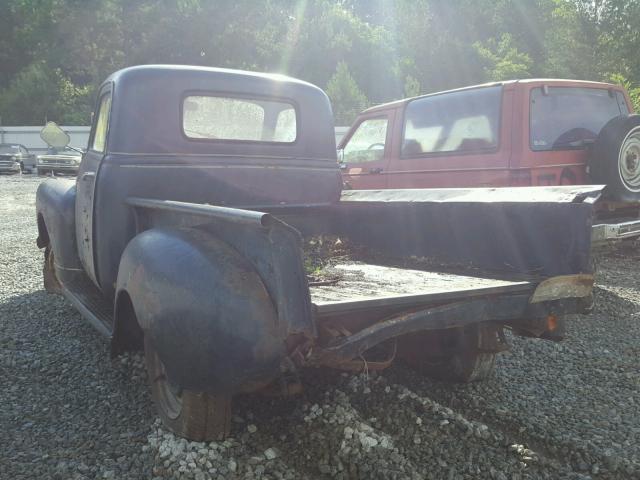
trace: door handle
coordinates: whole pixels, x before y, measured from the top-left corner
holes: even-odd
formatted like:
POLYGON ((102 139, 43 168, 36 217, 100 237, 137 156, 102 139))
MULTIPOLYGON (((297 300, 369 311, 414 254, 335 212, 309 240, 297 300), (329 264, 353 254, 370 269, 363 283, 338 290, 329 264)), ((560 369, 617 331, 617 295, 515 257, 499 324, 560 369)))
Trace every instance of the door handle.
POLYGON ((373 168, 369 169, 369 173, 375 174, 379 174, 383 172, 383 168, 381 167, 375 167, 377 168, 373 168))
POLYGON ((87 181, 89 179, 93 179, 95 176, 95 172, 91 171, 87 172, 84 172, 81 177, 81 178, 83 181, 87 181))

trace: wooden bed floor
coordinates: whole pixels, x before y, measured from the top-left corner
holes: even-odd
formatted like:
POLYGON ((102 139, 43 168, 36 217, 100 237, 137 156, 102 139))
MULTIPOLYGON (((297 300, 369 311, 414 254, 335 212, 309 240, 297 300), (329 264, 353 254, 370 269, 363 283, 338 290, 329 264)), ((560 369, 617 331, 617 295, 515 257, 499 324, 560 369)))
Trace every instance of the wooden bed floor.
POLYGON ((319 284, 310 286, 311 300, 319 314, 333 314, 356 310, 393 305, 413 305, 443 301, 465 299, 473 296, 533 291, 535 284, 528 281, 515 281, 476 277, 471 276, 382 266, 362 263, 341 263, 326 268, 323 273, 328 280, 319 284))

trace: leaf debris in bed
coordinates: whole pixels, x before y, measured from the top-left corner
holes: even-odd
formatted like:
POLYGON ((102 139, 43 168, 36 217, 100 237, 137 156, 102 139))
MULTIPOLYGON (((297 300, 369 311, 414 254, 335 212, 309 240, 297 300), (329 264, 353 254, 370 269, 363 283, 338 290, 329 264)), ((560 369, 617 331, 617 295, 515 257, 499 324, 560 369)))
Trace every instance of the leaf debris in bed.
POLYGON ((374 249, 355 242, 347 238, 329 234, 306 237, 303 244, 304 262, 305 271, 310 285, 316 286, 337 284, 345 276, 339 269, 333 268, 335 265, 348 263, 353 264, 363 263, 393 267, 448 273, 455 273, 491 277, 492 275, 469 263, 446 263, 432 258, 412 256, 392 256, 386 255, 374 249))

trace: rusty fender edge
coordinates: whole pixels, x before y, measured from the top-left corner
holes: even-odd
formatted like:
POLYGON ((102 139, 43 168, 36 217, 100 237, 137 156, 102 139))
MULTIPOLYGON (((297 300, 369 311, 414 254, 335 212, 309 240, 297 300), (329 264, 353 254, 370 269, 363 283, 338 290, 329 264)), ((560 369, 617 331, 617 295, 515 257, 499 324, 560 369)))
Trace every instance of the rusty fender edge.
POLYGON ((594 278, 593 274, 575 274, 573 275, 564 275, 552 277, 543 281, 538 285, 533 294, 530 301, 532 304, 569 298, 581 298, 588 297, 592 293, 594 282, 594 278))
POLYGON ((430 308, 393 317, 375 324, 351 335, 332 342, 328 345, 312 350, 305 363, 310 366, 321 366, 337 367, 355 358, 359 357, 367 350, 385 341, 401 335, 427 330, 434 330, 458 327, 484 322, 511 322, 534 318, 545 318, 550 315, 558 316, 577 311, 576 298, 568 298, 547 302, 530 303, 530 295, 512 295, 498 297, 474 299, 430 308))

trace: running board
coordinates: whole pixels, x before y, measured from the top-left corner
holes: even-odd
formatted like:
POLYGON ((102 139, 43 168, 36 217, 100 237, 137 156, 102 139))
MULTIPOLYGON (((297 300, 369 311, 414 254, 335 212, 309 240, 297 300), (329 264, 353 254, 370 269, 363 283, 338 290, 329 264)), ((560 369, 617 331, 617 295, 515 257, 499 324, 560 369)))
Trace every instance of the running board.
POLYGON ((94 328, 103 335, 109 338, 113 335, 110 326, 113 321, 113 308, 111 304, 105 300, 100 291, 83 275, 84 278, 67 281, 62 284, 62 293, 94 328))

